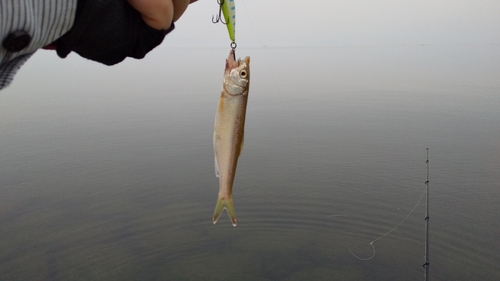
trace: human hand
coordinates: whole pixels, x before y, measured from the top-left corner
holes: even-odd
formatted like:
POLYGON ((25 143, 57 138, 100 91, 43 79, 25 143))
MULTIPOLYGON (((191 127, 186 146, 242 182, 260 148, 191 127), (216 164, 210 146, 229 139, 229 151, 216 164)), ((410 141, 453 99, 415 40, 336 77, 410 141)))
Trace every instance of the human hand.
POLYGON ((185 11, 187 7, 190 3, 196 2, 198 0, 128 0, 129 4, 137 10, 141 15, 146 24, 155 29, 160 30, 164 30, 169 28, 173 22, 176 22, 182 15, 185 11))
POLYGON ((104 1, 82 1, 78 9, 74 24, 70 31, 56 41, 56 51, 61 58, 65 58, 69 53, 74 52, 85 58, 109 65, 113 65, 122 61, 127 57, 141 59, 150 51, 161 43, 166 35, 174 29, 174 22, 179 19, 190 3, 196 1, 184 0, 108 0, 104 1))

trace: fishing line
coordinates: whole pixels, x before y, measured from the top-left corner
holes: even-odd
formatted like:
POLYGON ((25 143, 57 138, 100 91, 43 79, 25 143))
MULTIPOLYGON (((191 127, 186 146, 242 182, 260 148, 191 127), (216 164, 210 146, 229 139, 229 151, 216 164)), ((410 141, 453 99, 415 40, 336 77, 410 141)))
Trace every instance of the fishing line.
MULTIPOLYGON (((367 258, 364 258, 357 255, 352 251, 349 245, 349 241, 348 237, 346 237, 347 245, 347 247, 350 253, 355 257, 360 260, 366 261, 371 259, 375 256, 376 252, 376 250, 373 244, 379 240, 380 240, 388 235, 394 231, 407 220, 409 216, 413 213, 419 204, 426 193, 426 189, 424 187, 424 190, 422 194, 410 212, 393 228, 381 236, 370 242, 369 244, 372 248, 373 252, 371 256, 367 258)), ((345 215, 329 215, 326 217, 345 217, 352 221, 352 220, 349 216, 345 215)))
MULTIPOLYGON (((270 57, 267 50, 260 37, 256 31, 252 23, 251 18, 248 13, 248 9, 247 8, 244 1, 240 2, 243 4, 245 13, 248 19, 248 22, 263 49, 266 56, 270 71, 271 75, 271 79, 276 92, 281 100, 284 100, 278 87, 276 81, 273 68, 270 57)), ((301 146, 299 136, 298 130, 297 119, 293 116, 295 122, 293 122, 295 130, 298 149, 298 162, 300 174, 304 179, 304 174, 302 168, 301 146)), ((290 108, 285 104, 282 105, 286 107, 288 112, 291 112, 290 108)))

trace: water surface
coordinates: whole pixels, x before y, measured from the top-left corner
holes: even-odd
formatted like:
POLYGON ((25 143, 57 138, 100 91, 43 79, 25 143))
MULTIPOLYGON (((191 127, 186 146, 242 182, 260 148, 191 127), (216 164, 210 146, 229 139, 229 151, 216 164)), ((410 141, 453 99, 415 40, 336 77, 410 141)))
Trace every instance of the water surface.
POLYGON ((336 48, 292 48, 238 49, 238 56, 252 56, 252 73, 245 141, 234 186, 234 201, 239 224, 234 229, 224 213, 215 227, 211 221, 219 184, 213 169, 212 133, 214 113, 222 81, 226 49, 163 49, 140 61, 129 61, 112 68, 96 65, 72 56, 63 62, 41 52, 21 70, 14 84, 0 95, 0 280, 422 280, 423 273, 425 201, 414 208, 425 191, 426 148, 430 148, 430 230, 431 278, 435 280, 500 280, 500 206, 500 111, 500 55, 497 45, 460 46, 392 46, 336 48), (366 262, 355 257, 368 258, 374 254, 370 244, 400 223, 414 209, 411 214, 398 228, 374 243, 375 256, 366 262))

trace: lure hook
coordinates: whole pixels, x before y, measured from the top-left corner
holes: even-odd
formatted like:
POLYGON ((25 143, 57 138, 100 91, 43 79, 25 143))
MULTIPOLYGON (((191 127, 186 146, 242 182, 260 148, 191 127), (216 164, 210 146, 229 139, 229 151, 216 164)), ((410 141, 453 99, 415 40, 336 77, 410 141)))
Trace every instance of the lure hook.
POLYGON ((224 3, 224 0, 217 0, 219 7, 218 15, 214 16, 213 14, 212 18, 212 22, 215 23, 221 22, 222 23, 226 25, 228 23, 223 21, 222 12, 222 7, 224 3))
POLYGON ((232 50, 233 58, 235 61, 236 59, 235 50, 237 46, 236 42, 232 41, 234 42, 231 42, 230 46, 232 50))

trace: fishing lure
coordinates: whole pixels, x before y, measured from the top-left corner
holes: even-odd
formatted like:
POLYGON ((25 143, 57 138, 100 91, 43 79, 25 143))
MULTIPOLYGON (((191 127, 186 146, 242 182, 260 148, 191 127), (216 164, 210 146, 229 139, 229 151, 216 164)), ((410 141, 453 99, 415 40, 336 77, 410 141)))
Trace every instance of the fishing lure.
POLYGON ((221 22, 227 26, 228 33, 231 41, 232 41, 231 46, 234 50, 236 44, 235 41, 235 4, 234 0, 218 0, 217 2, 219 5, 219 11, 218 16, 212 18, 212 22, 214 23, 221 22), (224 20, 222 19, 221 14, 222 13, 224 20))

